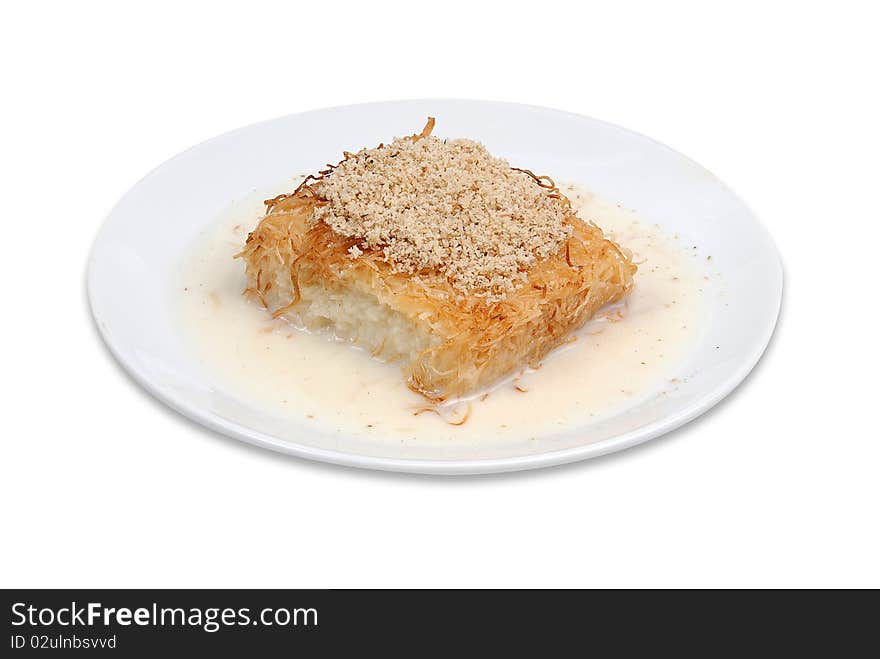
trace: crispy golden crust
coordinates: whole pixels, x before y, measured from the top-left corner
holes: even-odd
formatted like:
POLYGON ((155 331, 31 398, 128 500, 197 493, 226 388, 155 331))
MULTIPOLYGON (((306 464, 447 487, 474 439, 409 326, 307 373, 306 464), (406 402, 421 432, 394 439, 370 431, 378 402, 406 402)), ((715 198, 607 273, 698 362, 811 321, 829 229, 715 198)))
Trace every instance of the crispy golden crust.
MULTIPOLYGON (((589 320, 601 306, 619 300, 630 290, 636 268, 629 255, 608 239, 595 224, 583 222, 571 209, 569 201, 548 178, 533 176, 537 184, 548 189, 567 208, 566 221, 574 229, 564 248, 531 268, 523 285, 496 303, 460 293, 440 272, 420 272, 416 276, 393 273, 379 250, 367 250, 355 259, 348 252, 357 241, 338 235, 324 223, 310 221, 316 206, 325 203, 308 184, 333 170, 329 169, 305 180, 293 193, 266 201, 267 214, 248 237, 244 250, 238 255, 246 261, 248 287, 245 293, 261 301, 275 316, 285 315, 301 301, 301 287, 319 287, 329 291, 353 290, 375 296, 379 303, 405 316, 427 338, 428 347, 412 354, 403 368, 410 387, 431 400, 444 400, 469 394, 522 367, 536 364, 551 350, 564 342, 569 333, 589 320), (284 298, 279 301, 278 288, 284 288, 284 298)), ((430 132, 430 125, 415 140, 430 132)))

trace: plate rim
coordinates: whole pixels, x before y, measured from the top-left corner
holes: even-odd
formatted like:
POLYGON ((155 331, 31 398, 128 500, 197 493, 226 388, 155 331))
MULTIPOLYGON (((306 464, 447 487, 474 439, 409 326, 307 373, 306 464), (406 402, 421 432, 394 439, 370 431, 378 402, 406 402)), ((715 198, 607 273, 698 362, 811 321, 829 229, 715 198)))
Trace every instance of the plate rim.
POLYGON ((229 437, 283 454, 336 465, 366 469, 433 475, 474 475, 517 471, 555 466, 602 456, 638 445, 677 429, 711 409, 738 387, 755 367, 765 352, 775 332, 781 311, 784 283, 784 269, 779 249, 768 229, 758 216, 728 184, 688 156, 651 137, 611 122, 576 113, 543 106, 503 101, 451 98, 422 98, 358 103, 326 107, 282 115, 252 123, 219 134, 176 153, 149 171, 128 188, 112 207, 100 224, 90 249, 86 269, 86 283, 88 303, 94 324, 106 348, 128 374, 149 394, 175 411, 209 429, 229 437), (431 102, 512 106, 571 117, 603 124, 648 141, 672 152, 692 164, 709 172, 718 183, 746 209, 766 240, 772 254, 777 277, 773 312, 753 350, 726 379, 677 413, 611 438, 564 449, 511 457, 457 460, 453 459, 407 459, 364 455, 306 445, 275 437, 221 417, 174 395, 147 375, 114 340, 102 317, 95 295, 96 286, 95 263, 97 248, 107 225, 127 195, 170 162, 191 151, 241 132, 279 120, 329 111, 394 104, 431 102))

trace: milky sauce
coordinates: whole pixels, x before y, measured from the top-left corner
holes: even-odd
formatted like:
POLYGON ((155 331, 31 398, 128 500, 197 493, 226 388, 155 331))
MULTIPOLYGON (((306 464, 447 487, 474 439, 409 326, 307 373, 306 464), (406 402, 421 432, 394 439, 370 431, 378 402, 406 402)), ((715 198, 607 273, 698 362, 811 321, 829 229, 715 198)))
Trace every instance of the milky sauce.
POLYGON ((534 442, 568 428, 586 426, 659 393, 669 382, 672 371, 698 339, 703 312, 705 275, 692 246, 676 236, 664 235, 658 226, 641 221, 634 212, 574 186, 563 187, 582 219, 595 221, 614 240, 631 250, 639 267, 631 294, 622 303, 605 308, 568 343, 549 354, 537 370, 527 369, 473 398, 426 411, 427 401, 407 388, 399 366, 379 362, 364 351, 325 335, 306 333, 288 325, 241 295, 245 287, 244 262, 233 258, 260 217, 263 200, 276 193, 261 193, 236 203, 201 235, 181 263, 173 293, 174 307, 184 341, 217 388, 265 414, 288 419, 292 427, 306 427, 369 445, 393 443, 397 446, 439 447, 465 443, 534 442))

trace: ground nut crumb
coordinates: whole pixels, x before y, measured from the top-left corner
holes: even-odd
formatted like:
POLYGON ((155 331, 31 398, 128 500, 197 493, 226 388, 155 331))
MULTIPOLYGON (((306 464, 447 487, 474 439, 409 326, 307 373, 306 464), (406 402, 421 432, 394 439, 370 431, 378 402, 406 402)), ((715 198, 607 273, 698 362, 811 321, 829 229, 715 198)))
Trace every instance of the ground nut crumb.
POLYGON ((414 274, 429 271, 443 272, 456 290, 492 301, 498 300, 517 287, 533 264, 557 252, 572 232, 566 204, 527 173, 512 169, 505 160, 491 156, 484 146, 471 140, 444 140, 431 136, 419 138, 399 138, 388 144, 351 155, 313 186, 314 192, 328 202, 316 208, 312 222, 325 222, 337 233, 359 241, 349 251, 350 258, 358 258, 366 249, 379 250, 395 272, 414 274))

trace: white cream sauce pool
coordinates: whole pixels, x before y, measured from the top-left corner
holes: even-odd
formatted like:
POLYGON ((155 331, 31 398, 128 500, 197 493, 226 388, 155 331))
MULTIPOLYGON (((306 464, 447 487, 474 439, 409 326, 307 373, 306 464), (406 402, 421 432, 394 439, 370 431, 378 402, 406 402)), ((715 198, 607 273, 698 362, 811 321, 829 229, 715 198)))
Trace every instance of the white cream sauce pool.
POLYGON ((676 236, 664 235, 658 226, 640 221, 634 212, 574 186, 563 186, 583 220, 594 220, 615 240, 632 251, 639 266, 633 291, 624 302, 604 311, 577 333, 577 339, 550 354, 538 370, 530 370, 497 386, 486 395, 446 406, 437 412, 416 413, 427 402, 405 386, 399 366, 379 362, 361 350, 328 337, 305 333, 269 316, 266 311, 242 297, 245 281, 243 261, 233 259, 262 212, 262 201, 275 193, 256 194, 231 206, 193 245, 181 264, 173 292, 174 311, 187 347, 199 361, 215 387, 265 414, 288 418, 297 425, 314 424, 316 430, 363 442, 418 443, 421 447, 453 442, 533 441, 563 429, 592 423, 656 394, 669 384, 670 374, 697 341, 704 311, 705 257, 695 258, 695 248, 676 236), (467 415, 463 425, 451 424, 467 415))

